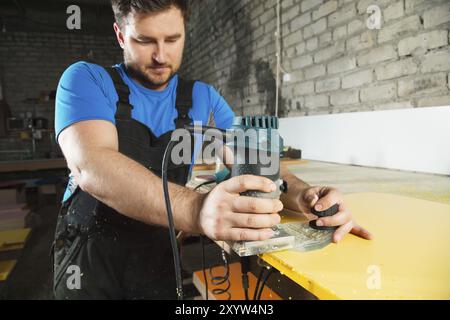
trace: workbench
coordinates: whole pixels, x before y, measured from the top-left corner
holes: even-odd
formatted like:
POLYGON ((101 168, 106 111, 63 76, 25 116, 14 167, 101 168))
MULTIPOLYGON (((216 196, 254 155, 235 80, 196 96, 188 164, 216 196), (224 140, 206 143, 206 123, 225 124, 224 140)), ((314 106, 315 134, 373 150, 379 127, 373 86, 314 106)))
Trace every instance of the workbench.
POLYGON ((12 161, 0 161, 0 173, 4 173, 28 171, 50 170, 59 169, 64 169, 68 166, 64 158, 59 158, 57 159, 40 159, 34 160, 12 161))
MULTIPOLYGON (((278 270, 284 275, 320 299, 450 299, 450 205, 389 194, 365 193, 345 195, 345 201, 357 222, 372 232, 375 237, 371 242, 349 234, 340 244, 332 244, 322 250, 304 253, 289 250, 276 253, 262 255, 261 258, 278 270)), ((290 213, 286 213, 283 222, 299 221, 290 213)))

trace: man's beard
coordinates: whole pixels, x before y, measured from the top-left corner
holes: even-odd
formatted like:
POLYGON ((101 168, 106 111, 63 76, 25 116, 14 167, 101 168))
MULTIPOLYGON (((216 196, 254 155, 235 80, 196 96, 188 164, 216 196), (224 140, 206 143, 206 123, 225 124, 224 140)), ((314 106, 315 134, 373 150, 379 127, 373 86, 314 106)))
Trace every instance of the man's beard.
POLYGON ((154 63, 148 66, 143 67, 139 68, 131 63, 125 61, 125 67, 129 76, 138 81, 142 85, 147 88, 155 90, 167 85, 170 81, 175 75, 177 71, 173 69, 172 65, 162 65, 154 63), (160 76, 156 76, 149 74, 150 70, 156 67, 165 67, 170 71, 168 75, 164 74, 160 76))

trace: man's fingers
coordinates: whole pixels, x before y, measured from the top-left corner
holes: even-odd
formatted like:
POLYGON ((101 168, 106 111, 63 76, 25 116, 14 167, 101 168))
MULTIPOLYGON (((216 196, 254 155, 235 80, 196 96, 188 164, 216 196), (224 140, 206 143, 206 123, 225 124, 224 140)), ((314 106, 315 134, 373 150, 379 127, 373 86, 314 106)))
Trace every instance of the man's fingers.
POLYGON ((274 182, 267 178, 257 176, 249 175, 243 175, 236 177, 232 178, 222 183, 222 185, 227 192, 237 194, 250 190, 256 190, 269 193, 276 190, 276 186, 274 182))
POLYGON ((260 241, 270 239, 274 234, 273 230, 269 228, 265 229, 256 229, 258 230, 251 229, 237 228, 234 228, 230 229, 227 235, 227 239, 228 239, 232 241, 260 241))
POLYGON ((311 187, 304 193, 303 197, 307 204, 312 208, 316 204, 319 199, 319 193, 321 188, 319 187, 311 187))
POLYGON ((276 199, 268 199, 239 196, 235 198, 232 205, 233 211, 237 212, 252 213, 259 214, 280 212, 283 208, 282 202, 276 199))
POLYGON ((357 236, 367 240, 372 240, 373 238, 373 236, 369 231, 358 225, 354 225, 351 231, 351 233, 357 236))
POLYGON ((324 211, 328 209, 337 204, 341 205, 342 201, 342 197, 339 191, 338 191, 334 189, 329 189, 316 203, 314 206, 315 210, 321 212, 319 211, 324 211))
POLYGON ((344 225, 352 220, 352 216, 350 212, 343 207, 343 205, 340 206, 343 210, 332 216, 321 218, 316 221, 317 226, 322 226, 331 227, 344 225))
POLYGON ((235 227, 240 228, 256 229, 260 229, 271 228, 281 222, 281 217, 277 214, 254 214, 236 213, 232 213, 230 219, 231 224, 235 227))
POLYGON ((340 242, 345 236, 346 234, 351 233, 357 236, 367 240, 371 240, 373 239, 373 235, 367 230, 358 225, 354 224, 353 220, 343 225, 337 229, 333 236, 333 241, 336 243, 340 242))
POLYGON ((341 241, 344 237, 347 234, 352 230, 353 226, 353 222, 351 221, 346 224, 343 225, 336 230, 333 236, 333 242, 337 243, 341 241))

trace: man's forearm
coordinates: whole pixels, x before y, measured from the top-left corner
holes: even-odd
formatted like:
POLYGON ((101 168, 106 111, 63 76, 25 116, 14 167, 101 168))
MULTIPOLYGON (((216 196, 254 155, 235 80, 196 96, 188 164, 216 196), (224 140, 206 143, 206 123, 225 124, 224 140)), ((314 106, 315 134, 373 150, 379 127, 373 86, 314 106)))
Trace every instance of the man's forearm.
MULTIPOLYGON (((136 162, 116 151, 108 149, 98 149, 84 156, 84 164, 76 175, 81 188, 99 200, 122 214, 139 221, 149 224, 168 226, 168 221, 161 179, 136 162)), ((177 185, 170 184, 169 188, 174 216, 175 225, 178 230, 194 233, 198 233, 197 217, 201 207, 203 196, 177 185)))
POLYGON ((282 179, 287 182, 288 186, 288 194, 281 194, 281 200, 285 208, 295 211, 301 211, 301 208, 299 206, 299 198, 304 190, 310 187, 307 183, 298 178, 292 173, 289 170, 285 164, 281 164, 280 173, 282 179))

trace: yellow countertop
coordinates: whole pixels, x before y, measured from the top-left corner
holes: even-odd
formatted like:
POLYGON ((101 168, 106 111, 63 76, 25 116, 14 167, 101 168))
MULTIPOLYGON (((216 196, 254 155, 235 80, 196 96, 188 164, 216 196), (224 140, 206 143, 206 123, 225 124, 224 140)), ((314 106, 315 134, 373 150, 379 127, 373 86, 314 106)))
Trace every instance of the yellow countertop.
POLYGON ((450 205, 389 194, 363 193, 344 196, 346 203, 358 223, 370 230, 375 236, 375 240, 367 241, 349 234, 340 244, 332 244, 321 250, 306 253, 287 251, 262 255, 263 259, 320 299, 450 299, 450 205))

